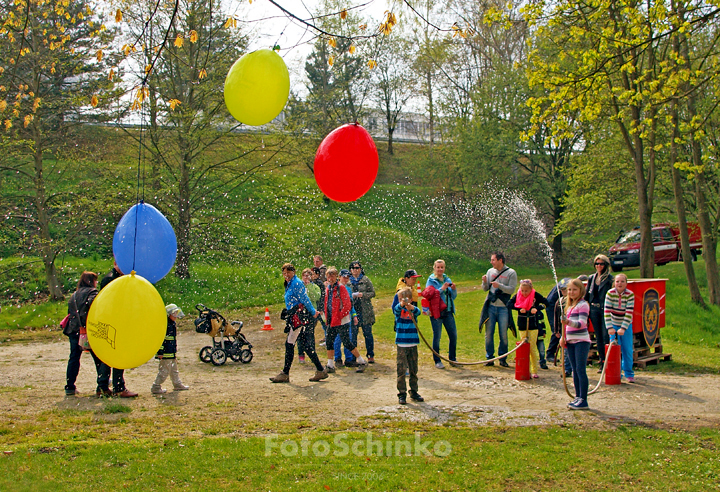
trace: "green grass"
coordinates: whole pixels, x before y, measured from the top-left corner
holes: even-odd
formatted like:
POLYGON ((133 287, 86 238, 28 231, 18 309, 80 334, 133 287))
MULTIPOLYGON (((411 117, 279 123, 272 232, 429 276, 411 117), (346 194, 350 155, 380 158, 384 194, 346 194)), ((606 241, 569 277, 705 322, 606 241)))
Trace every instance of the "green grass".
POLYGON ((557 427, 495 428, 389 426, 384 429, 369 429, 365 432, 319 432, 233 439, 225 438, 147 440, 139 439, 132 442, 40 442, 14 447, 12 454, 0 457, 0 490, 84 490, 104 488, 135 490, 173 489, 186 487, 207 489, 286 490, 548 490, 561 488, 567 490, 703 490, 717 487, 720 471, 717 448, 720 443, 720 432, 716 429, 693 432, 657 430, 625 426, 606 431, 557 427), (383 446, 381 457, 376 443, 372 453, 366 452, 368 439, 383 446))
POLYGON ((117 402, 107 402, 102 408, 98 410, 98 413, 107 414, 129 413, 133 412, 131 408, 127 406, 117 402))

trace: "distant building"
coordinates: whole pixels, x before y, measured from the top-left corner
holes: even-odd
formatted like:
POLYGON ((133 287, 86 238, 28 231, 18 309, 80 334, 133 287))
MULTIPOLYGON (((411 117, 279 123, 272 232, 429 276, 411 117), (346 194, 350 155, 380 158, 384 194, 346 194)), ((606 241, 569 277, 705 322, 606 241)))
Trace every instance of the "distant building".
MULTIPOLYGON (((398 119, 396 127, 393 135, 393 141, 397 142, 418 143, 426 143, 430 141, 430 129, 429 120, 426 115, 417 113, 401 113, 398 119)), ((384 114, 377 110, 371 110, 361 123, 375 139, 382 140, 388 140, 388 131, 386 118, 384 114)), ((439 124, 435 121, 434 142, 440 141, 441 135, 438 129, 439 124)))

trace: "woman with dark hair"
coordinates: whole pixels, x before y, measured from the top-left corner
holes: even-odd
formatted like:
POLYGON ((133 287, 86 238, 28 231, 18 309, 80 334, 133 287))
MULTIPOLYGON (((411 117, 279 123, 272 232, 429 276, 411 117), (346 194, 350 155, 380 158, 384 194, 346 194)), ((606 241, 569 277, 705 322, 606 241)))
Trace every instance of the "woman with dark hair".
MULTIPOLYGON (((75 383, 80 369, 80 361, 83 350, 79 343, 80 339, 80 329, 85 327, 88 313, 91 305, 98 293, 97 286, 97 274, 85 270, 80 277, 77 288, 68 302, 68 312, 69 318, 63 332, 69 338, 70 346, 70 354, 67 366, 66 376, 65 395, 72 396, 78 394, 75 383)), ((96 363, 97 375, 97 392, 99 396, 103 395, 108 396, 112 395, 108 386, 109 380, 109 372, 99 366, 97 362, 107 367, 93 355, 96 363)))
MULTIPOLYGON (((362 331, 364 336, 368 363, 374 364, 374 339, 372 331, 373 324, 375 323, 375 314, 371 299, 375 296, 375 291, 372 283, 365 273, 359 261, 352 261, 349 266, 349 270, 351 273, 350 282, 352 290, 352 299, 354 307, 359 319, 359 327, 362 331)), ((357 344, 357 329, 352 341, 357 344)))
POLYGON ((594 262, 595 273, 590 276, 587 281, 586 292, 584 298, 590 305, 590 311, 589 318, 595 334, 597 351, 600 363, 598 373, 601 373, 605 362, 605 348, 609 336, 607 332, 604 315, 604 308, 606 296, 608 292, 614 286, 614 278, 610 271, 610 262, 607 256, 600 254, 594 258, 594 262))

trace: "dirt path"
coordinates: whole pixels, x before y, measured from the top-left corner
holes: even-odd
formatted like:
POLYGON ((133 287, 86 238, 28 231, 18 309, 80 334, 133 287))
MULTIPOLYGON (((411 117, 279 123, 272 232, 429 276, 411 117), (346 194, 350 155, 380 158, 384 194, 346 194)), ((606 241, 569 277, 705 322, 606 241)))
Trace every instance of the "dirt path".
MULTIPOLYGON (((133 409, 129 418, 151 418, 171 411, 187 423, 184 434, 200 436, 215 424, 219 433, 264 433, 281 423, 300 428, 326 424, 332 421, 346 421, 351 427, 361 418, 443 422, 462 421, 478 424, 523 425, 575 422, 590 426, 604 426, 619 422, 639 422, 650 425, 690 428, 720 423, 720 377, 715 375, 687 376, 640 373, 637 384, 601 388, 597 394, 590 397, 591 412, 571 413, 564 407, 568 403, 558 368, 542 371, 540 380, 520 382, 514 380, 514 368, 484 367, 436 369, 426 347, 420 346, 420 391, 427 402, 397 406, 395 383, 395 347, 386 343, 376 344, 376 362, 363 374, 356 374, 353 369, 340 369, 326 381, 314 383, 308 381, 314 370, 312 364, 294 362, 290 384, 272 384, 267 378, 278 373, 282 365, 284 336, 279 319, 273 319, 274 331, 260 331, 262 318, 246 321, 246 335, 253 345, 254 360, 248 364, 229 362, 218 367, 200 362, 197 355, 201 347, 209 344, 211 338, 191 331, 190 321, 186 321, 178 338, 180 374, 191 390, 155 397, 150 394, 150 386, 156 374, 157 364, 154 360, 125 374, 128 387, 141 394, 137 399, 121 401, 133 409), (228 413, 241 425, 227 424, 228 413)), ((90 355, 83 355, 78 387, 82 396, 65 398, 62 391, 68 350, 67 342, 0 345, 0 404, 4 415, 33 421, 45 412, 60 409, 92 410, 104 404, 93 396, 95 372, 90 355)), ((378 310, 386 309, 390 301, 380 300, 378 310)), ((598 379, 594 371, 591 375, 591 388, 598 379)))

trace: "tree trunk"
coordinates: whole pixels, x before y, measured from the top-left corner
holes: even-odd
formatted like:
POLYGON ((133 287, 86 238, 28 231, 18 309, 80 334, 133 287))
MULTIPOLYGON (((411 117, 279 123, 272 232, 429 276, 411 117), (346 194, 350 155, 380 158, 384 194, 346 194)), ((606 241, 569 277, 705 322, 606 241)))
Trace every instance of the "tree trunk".
POLYGON ((434 111, 432 89, 432 75, 429 70, 426 74, 426 79, 428 95, 429 124, 430 138, 430 153, 432 158, 434 139, 434 111))
POLYGON ((688 232, 683 191, 679 170, 675 166, 677 161, 679 132, 679 121, 677 105, 677 100, 674 100, 672 106, 672 112, 673 134, 671 142, 670 157, 670 165, 672 173, 673 187, 681 244, 682 257, 692 301, 704 307, 705 303, 702 297, 697 281, 694 270, 688 232))
MULTIPOLYGON (((151 144, 151 155, 150 159, 151 163, 150 182, 151 189, 154 194, 158 194, 161 186, 160 180, 161 172, 161 161, 159 153, 159 137, 160 139, 158 120, 157 91, 151 84, 149 87, 149 120, 151 144)), ((140 152, 144 152, 143 148, 140 152)))
MULTIPOLYGON (((706 197, 706 180, 704 170, 695 174, 695 184, 698 222, 702 232, 703 256, 705 260, 707 281, 709 292, 709 303, 720 306, 720 274, 716 257, 717 247, 717 232, 713 228, 706 197)), ((692 162, 696 169, 705 169, 702 160, 702 151, 694 129, 691 129, 692 162)), ((697 114, 694 94, 690 93, 687 97, 687 104, 689 121, 694 121, 697 114)), ((681 43, 683 59, 689 60, 687 41, 681 43)))
POLYGON ((61 300, 65 298, 58 280, 56 268, 54 262, 56 255, 53 245, 50 229, 49 219, 46 206, 45 186, 43 173, 42 142, 36 136, 34 158, 35 176, 34 180, 35 190, 34 204, 37 212, 37 218, 40 240, 40 255, 43 262, 49 294, 51 300, 61 300))
POLYGON ((636 188, 638 196, 638 209, 641 235, 640 258, 640 274, 641 278, 653 278, 655 262, 654 259, 654 249, 652 237, 652 205, 648 196, 647 181, 644 170, 643 145, 639 137, 636 134, 635 138, 634 155, 634 159, 636 179, 636 188))
POLYGON ((393 135, 395 128, 393 127, 388 127, 388 152, 390 155, 394 155, 393 146, 393 135))
MULTIPOLYGON (((552 198, 553 208, 553 229, 557 223, 560 219, 564 210, 564 206, 562 204, 562 196, 557 196, 557 195, 552 198)), ((552 248, 555 255, 562 254, 562 233, 554 236, 552 243, 552 248)))
POLYGON ((177 236, 178 249, 175 270, 175 275, 180 278, 190 278, 189 267, 191 253, 190 238, 191 217, 190 206, 190 192, 188 166, 190 165, 183 156, 181 164, 178 194, 178 213, 177 236))
MULTIPOLYGON (((716 257, 717 249, 717 239, 713 231, 708 209, 705 192, 706 182, 704 172, 696 173, 695 180, 695 186, 698 212, 697 210, 698 220, 702 233, 703 255, 706 266, 706 273, 709 292, 709 300, 711 304, 720 305, 720 274, 716 257)), ((699 143, 693 141, 693 147, 698 144, 698 158, 699 156, 699 143)), ((695 156, 693 160, 695 164, 695 156)))

